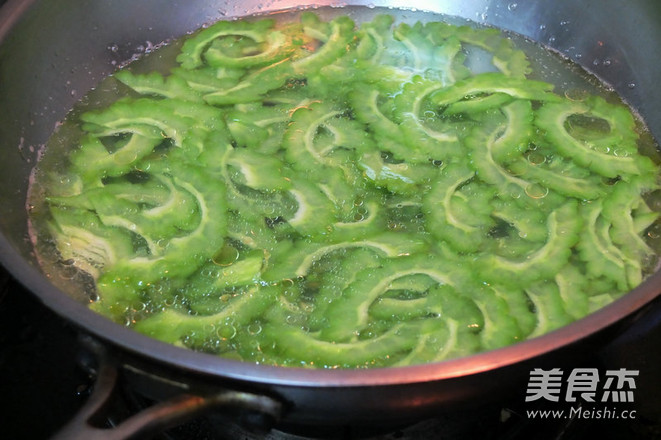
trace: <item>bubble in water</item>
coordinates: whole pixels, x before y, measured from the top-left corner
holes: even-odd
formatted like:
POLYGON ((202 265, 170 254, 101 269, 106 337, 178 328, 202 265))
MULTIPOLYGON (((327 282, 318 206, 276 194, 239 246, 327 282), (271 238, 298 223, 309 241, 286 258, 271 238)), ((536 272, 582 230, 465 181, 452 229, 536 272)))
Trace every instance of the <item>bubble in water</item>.
POLYGON ((226 324, 216 329, 216 335, 222 340, 228 340, 233 338, 236 336, 237 332, 236 328, 230 323, 231 324, 226 324))
POLYGON ((288 324, 293 325, 297 325, 301 323, 301 319, 300 315, 290 314, 286 316, 285 320, 288 324))
POLYGON ((201 270, 200 274, 204 277, 214 277, 218 276, 218 272, 217 271, 213 271, 210 269, 208 268, 204 268, 206 269, 201 270))
POLYGON ((610 147, 606 145, 602 145, 598 144, 599 145, 592 145, 592 148, 593 150, 603 154, 608 154, 611 152, 611 148, 610 147))
POLYGON ((545 187, 536 183, 534 183, 527 186, 525 190, 526 194, 527 195, 532 198, 537 199, 543 198, 547 196, 549 191, 548 188, 545 187))
POLYGON ((630 153, 627 150, 619 148, 616 148, 613 152, 614 156, 621 157, 628 157, 630 153))
POLYGON ((315 304, 311 302, 301 302, 300 305, 301 310, 308 314, 314 311, 315 307, 315 304))
POLYGON ((506 186, 506 191, 510 196, 511 197, 515 199, 519 199, 521 196, 521 187, 520 187, 514 183, 508 183, 506 186))
POLYGON ((511 4, 508 4, 507 8, 509 11, 513 11, 518 8, 518 3, 510 3, 511 4))
POLYGON ((533 165, 540 165, 546 162, 547 159, 545 155, 537 151, 532 151, 527 154, 527 161, 533 165))
POLYGON ((256 335, 262 332, 262 327, 260 323, 255 322, 255 323, 250 324, 247 329, 248 333, 249 333, 252 335, 256 335))

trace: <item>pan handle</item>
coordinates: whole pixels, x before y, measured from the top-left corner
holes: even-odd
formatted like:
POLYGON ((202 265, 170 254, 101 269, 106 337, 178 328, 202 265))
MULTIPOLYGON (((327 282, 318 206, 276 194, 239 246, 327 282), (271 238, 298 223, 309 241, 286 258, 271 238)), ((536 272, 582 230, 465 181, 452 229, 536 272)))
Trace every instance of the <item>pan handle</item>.
POLYGON ((209 411, 227 408, 245 410, 258 415, 252 421, 260 430, 268 430, 279 420, 284 406, 273 398, 262 395, 230 390, 223 391, 207 396, 201 396, 183 393, 144 409, 111 428, 102 427, 105 420, 105 410, 108 406, 120 380, 119 368, 113 358, 108 355, 107 351, 94 344, 99 360, 99 365, 93 390, 87 401, 72 419, 51 438, 51 440, 121 440, 145 438, 193 419, 209 411))

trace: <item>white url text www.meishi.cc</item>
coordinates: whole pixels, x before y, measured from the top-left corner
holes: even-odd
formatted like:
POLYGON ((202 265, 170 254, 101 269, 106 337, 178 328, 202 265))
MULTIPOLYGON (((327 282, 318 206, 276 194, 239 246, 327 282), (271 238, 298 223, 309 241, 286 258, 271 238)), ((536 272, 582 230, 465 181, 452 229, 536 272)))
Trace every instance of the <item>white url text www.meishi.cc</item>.
POLYGON ((598 419, 636 419, 636 410, 619 410, 615 408, 602 407, 598 408, 588 408, 574 407, 567 410, 563 409, 551 410, 526 410, 527 418, 544 419, 589 419, 593 420, 598 419))

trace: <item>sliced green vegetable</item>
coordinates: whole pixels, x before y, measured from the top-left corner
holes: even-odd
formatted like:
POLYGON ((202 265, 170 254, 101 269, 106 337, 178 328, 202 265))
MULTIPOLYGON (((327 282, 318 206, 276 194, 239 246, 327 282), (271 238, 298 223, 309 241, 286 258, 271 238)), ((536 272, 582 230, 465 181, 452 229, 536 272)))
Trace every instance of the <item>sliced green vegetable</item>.
POLYGON ((650 159, 637 153, 636 138, 634 127, 635 122, 630 112, 625 107, 607 103, 604 99, 596 96, 592 96, 583 101, 572 101, 568 99, 558 102, 549 102, 539 108, 535 122, 540 129, 545 130, 546 135, 553 143, 559 153, 573 160, 578 164, 606 177, 614 178, 623 175, 629 176, 644 175, 653 172, 654 168, 650 159), (602 119, 609 125, 609 131, 605 136, 597 137, 598 142, 593 143, 591 138, 583 139, 572 134, 568 125, 571 116, 579 116, 602 119))
POLYGON ((565 309, 560 293, 556 284, 552 283, 536 283, 525 290, 534 305, 538 321, 535 329, 530 335, 530 337, 535 337, 549 332, 570 323, 573 319, 565 309))
POLYGON ((385 292, 389 290, 391 283, 399 278, 415 274, 424 274, 431 278, 439 284, 454 284, 463 276, 460 268, 435 259, 424 256, 402 258, 392 259, 379 268, 366 270, 357 275, 355 280, 347 287, 340 298, 330 304, 326 313, 328 326, 321 330, 319 337, 325 340, 339 342, 351 340, 356 334, 365 328, 369 318, 369 308, 374 301, 385 292))
POLYGON ((137 331, 168 343, 181 344, 185 343, 195 346, 200 346, 207 342, 228 336, 232 336, 238 326, 246 325, 253 319, 261 315, 276 299, 278 290, 274 289, 253 287, 245 291, 233 295, 227 301, 221 311, 211 315, 196 315, 170 309, 155 314, 137 323, 135 327, 137 331))
POLYGON ((241 67, 271 62, 271 58, 275 57, 274 52, 278 52, 278 48, 283 45, 284 39, 280 31, 273 35, 275 21, 271 19, 263 19, 251 22, 239 20, 235 21, 220 21, 202 30, 185 42, 177 59, 181 66, 191 70, 202 66, 209 61, 206 57, 209 50, 214 52, 211 58, 218 61, 218 59, 229 60, 241 67), (249 39, 254 44, 268 46, 259 56, 237 57, 223 57, 219 47, 214 47, 213 43, 227 36, 230 41, 239 38, 249 39))
POLYGON ((53 220, 50 224, 50 232, 55 240, 57 248, 63 260, 71 262, 75 266, 88 273, 97 280, 102 272, 113 266, 119 261, 128 257, 133 254, 133 246, 131 238, 126 232, 116 228, 103 226, 95 215, 86 210, 67 208, 61 208, 54 206, 50 210, 53 220))
POLYGON ((423 211, 428 217, 429 232, 440 240, 446 241, 460 252, 477 252, 487 238, 487 233, 494 224, 491 214, 493 210, 489 202, 494 195, 493 189, 480 183, 473 183, 475 176, 475 171, 465 166, 452 164, 444 168, 423 200, 423 211))
POLYGON ((583 222, 578 213, 578 208, 576 202, 568 202, 551 213, 547 222, 547 239, 543 245, 523 258, 514 260, 495 255, 486 255, 478 258, 478 263, 485 279, 506 283, 519 283, 524 280, 528 282, 534 281, 555 275, 559 269, 565 265, 571 254, 571 250, 578 240, 578 235, 583 222))
POLYGON ((553 84, 528 78, 532 65, 510 37, 497 30, 436 22, 396 23, 391 15, 379 15, 357 24, 346 14, 327 20, 308 10, 288 21, 266 18, 218 22, 185 38, 171 71, 146 72, 140 67, 115 73, 110 88, 125 96, 105 106, 91 99, 94 109, 76 111, 75 148, 51 161, 58 167, 35 174, 45 201, 31 205, 35 230, 40 223, 50 236, 61 265, 88 273, 95 282, 91 307, 117 322, 169 343, 244 361, 310 368, 356 368, 398 366, 438 361, 502 347, 556 329, 601 307, 639 284, 657 266, 658 254, 646 237, 659 220, 651 192, 658 190, 658 166, 638 149, 641 125, 627 107, 592 95, 576 101, 555 93, 553 84))
POLYGON ((133 74, 128 70, 120 70, 113 77, 141 95, 153 95, 164 98, 179 99, 202 102, 200 93, 190 87, 188 82, 182 77, 171 75, 173 76, 164 77, 160 74, 156 72, 140 75, 133 74))

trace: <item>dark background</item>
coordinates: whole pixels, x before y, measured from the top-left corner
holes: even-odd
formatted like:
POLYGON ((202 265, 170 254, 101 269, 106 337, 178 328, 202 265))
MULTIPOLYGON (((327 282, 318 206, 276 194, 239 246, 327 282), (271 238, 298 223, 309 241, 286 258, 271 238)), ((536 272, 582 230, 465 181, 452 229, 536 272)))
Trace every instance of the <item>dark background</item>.
MULTIPOLYGON (((93 381, 78 363, 77 332, 64 321, 42 305, 32 294, 24 289, 0 265, 0 439, 44 439, 53 435, 85 402, 93 381)), ((0 9, 8 1, 0 0, 0 9)))
POLYGON ((75 330, 36 300, 34 296, 19 285, 0 266, 0 438, 11 439, 34 439, 47 438, 75 413, 87 397, 91 380, 78 364, 77 334, 75 330))

